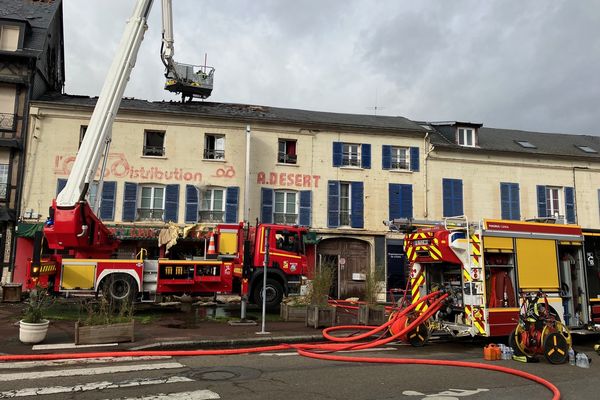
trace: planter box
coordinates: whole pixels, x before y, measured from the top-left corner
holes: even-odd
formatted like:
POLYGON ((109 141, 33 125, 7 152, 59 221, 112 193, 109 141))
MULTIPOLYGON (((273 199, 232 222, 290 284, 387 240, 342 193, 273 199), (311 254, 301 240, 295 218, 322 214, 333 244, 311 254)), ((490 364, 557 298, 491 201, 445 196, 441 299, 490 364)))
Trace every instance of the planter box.
POLYGON ((306 317, 306 312, 307 306, 303 305, 299 306, 291 306, 287 304, 282 303, 280 307, 280 316, 284 321, 291 322, 300 322, 305 321, 306 317))
POLYGON ((96 344, 134 341, 134 320, 129 322, 105 325, 95 325, 83 326, 76 322, 75 327, 75 344, 96 344))
POLYGON ((358 323, 362 325, 378 326, 384 324, 386 321, 385 308, 383 307, 372 308, 365 304, 359 304, 358 315, 358 323))
POLYGON ((311 305, 307 306, 306 313, 306 326, 317 328, 334 326, 336 319, 336 308, 328 306, 317 306, 311 305))

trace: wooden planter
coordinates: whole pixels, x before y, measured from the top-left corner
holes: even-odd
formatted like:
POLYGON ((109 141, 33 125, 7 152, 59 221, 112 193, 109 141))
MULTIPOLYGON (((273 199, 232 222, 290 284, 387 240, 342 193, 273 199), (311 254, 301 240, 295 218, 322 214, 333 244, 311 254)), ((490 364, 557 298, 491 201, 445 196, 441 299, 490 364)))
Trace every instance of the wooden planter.
POLYGON ((385 307, 373 307, 366 304, 359 304, 358 315, 358 323, 362 325, 366 325, 377 326, 384 324, 386 322, 385 307))
POLYGON ((129 322, 104 325, 81 325, 77 321, 75 325, 75 344, 96 344, 134 341, 134 319, 129 322))
POLYGON ((280 316, 283 321, 292 322, 301 322, 306 320, 307 306, 303 305, 291 306, 283 302, 280 307, 280 316))
POLYGON ((306 313, 306 326, 317 328, 334 326, 336 319, 336 307, 311 305, 307 306, 306 313))

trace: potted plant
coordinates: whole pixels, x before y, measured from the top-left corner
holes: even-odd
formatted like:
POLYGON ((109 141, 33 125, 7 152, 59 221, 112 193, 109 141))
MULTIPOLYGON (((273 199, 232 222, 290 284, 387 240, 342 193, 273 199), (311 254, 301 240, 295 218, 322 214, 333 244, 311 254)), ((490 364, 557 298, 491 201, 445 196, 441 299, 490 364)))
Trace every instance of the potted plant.
POLYGON ((378 304, 377 299, 384 287, 383 272, 383 268, 376 267, 375 270, 371 270, 366 276, 365 278, 364 303, 359 304, 358 317, 359 324, 368 325, 382 325, 386 321, 385 309, 384 305, 378 304))
POLYGON ((80 313, 83 313, 75 324, 75 344, 96 344, 134 341, 134 320, 133 316, 134 306, 130 301, 109 301, 106 297, 102 297, 99 301, 94 299, 86 299, 81 302, 80 313))
POLYGON ((280 306, 280 316, 283 320, 288 322, 299 321, 305 321, 306 315, 306 310, 309 302, 307 296, 291 296, 283 299, 283 300, 280 306))
POLYGON ((308 291, 308 300, 309 304, 306 311, 306 326, 311 326, 315 328, 332 326, 335 325, 336 315, 336 308, 329 305, 328 300, 329 294, 333 284, 334 272, 334 266, 327 264, 323 264, 315 272, 308 291))
POLYGON ((31 344, 41 343, 46 337, 50 321, 44 318, 45 312, 52 302, 52 298, 48 296, 47 289, 38 286, 29 292, 29 296, 26 302, 26 307, 24 311, 23 317, 20 321, 19 326, 19 338, 22 343, 31 344))

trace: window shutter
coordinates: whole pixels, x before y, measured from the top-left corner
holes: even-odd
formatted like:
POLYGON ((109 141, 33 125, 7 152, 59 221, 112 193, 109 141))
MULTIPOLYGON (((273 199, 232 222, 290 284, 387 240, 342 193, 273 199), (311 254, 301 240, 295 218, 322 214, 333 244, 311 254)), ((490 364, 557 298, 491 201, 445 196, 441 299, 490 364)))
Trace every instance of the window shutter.
POLYGON ((351 227, 356 228, 364 228, 364 195, 363 182, 351 182, 351 227))
POLYGON ((547 217, 546 198, 546 187, 542 185, 538 185, 537 188, 537 192, 538 212, 538 216, 539 218, 543 218, 547 217))
POLYGON ((510 189, 510 183, 500 183, 501 199, 501 218, 506 220, 511 219, 511 212, 510 189))
POLYGON ((342 154, 343 144, 340 142, 333 142, 333 166, 336 167, 340 167, 342 164, 342 154))
POLYGON ((235 223, 239 222, 238 219, 238 211, 239 187, 228 187, 226 191, 225 219, 225 223, 235 223))
POLYGON ((299 225, 304 226, 311 226, 311 211, 312 195, 312 191, 308 190, 306 191, 300 191, 299 214, 299 225))
POLYGON ((273 219, 273 189, 267 188, 261 188, 261 202, 262 206, 261 211, 261 223, 272 223, 273 219))
POLYGON ((419 170, 419 148, 417 147, 410 147, 410 167, 411 171, 416 172, 420 171, 419 170))
POLYGON ((361 167, 365 169, 370 169, 371 167, 371 144, 362 144, 361 147, 362 147, 361 152, 361 167))
POLYGON ((122 221, 127 222, 131 222, 135 221, 136 217, 137 199, 137 193, 138 185, 135 183, 125 182, 123 201, 122 221))
POLYGON ((171 221, 177 223, 178 221, 178 212, 179 190, 179 184, 166 185, 165 203, 164 218, 165 222, 171 221))
POLYGON ((453 195, 454 199, 453 203, 454 203, 453 207, 454 209, 455 215, 464 215, 463 206, 463 184, 461 179, 454 179, 453 186, 453 195))
POLYGON ((408 184, 402 184, 400 188, 401 199, 400 201, 401 209, 401 213, 400 218, 413 218, 413 198, 412 185, 408 184))
POLYGON ((389 190, 388 188, 389 196, 389 219, 392 220, 400 217, 401 213, 401 195, 400 190, 401 184, 389 184, 389 190))
POLYGON ((463 215, 463 203, 462 184, 462 180, 458 179, 449 179, 443 178, 443 217, 449 217, 463 215))
POLYGON ((186 185, 186 195, 185 218, 185 223, 197 223, 198 219, 199 195, 197 187, 193 185, 186 185))
POLYGON ((452 184, 452 180, 448 179, 443 179, 443 216, 448 217, 453 216, 452 201, 452 191, 453 187, 452 184))
POLYGON ((391 146, 389 145, 383 145, 382 148, 382 169, 387 170, 391 169, 391 146))
POLYGON ((510 218, 513 220, 520 220, 521 216, 520 215, 520 189, 518 183, 513 183, 510 188, 511 208, 512 213, 510 218))
POLYGON ((567 223, 572 224, 576 222, 575 208, 574 187, 564 187, 565 195, 565 201, 566 217, 567 223))
POLYGON ((339 181, 328 181, 328 227, 338 227, 340 218, 339 217, 339 181))
POLYGON ((99 214, 101 219, 105 221, 113 221, 114 219, 115 204, 116 194, 116 188, 117 184, 113 181, 108 181, 103 183, 100 208, 99 214))
POLYGON ((57 181, 57 185, 56 194, 57 196, 62 190, 65 186, 67 181, 66 179, 60 179, 60 177, 57 181))

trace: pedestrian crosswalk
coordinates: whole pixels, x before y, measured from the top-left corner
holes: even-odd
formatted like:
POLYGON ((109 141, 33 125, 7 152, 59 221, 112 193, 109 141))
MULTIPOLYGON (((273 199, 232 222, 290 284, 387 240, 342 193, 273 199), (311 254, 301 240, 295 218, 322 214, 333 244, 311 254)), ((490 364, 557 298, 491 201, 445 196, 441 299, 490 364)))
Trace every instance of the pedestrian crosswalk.
POLYGON ((204 387, 192 377, 185 375, 187 368, 184 364, 171 360, 167 357, 146 357, 141 359, 127 358, 38 361, 0 364, 0 399, 13 398, 23 398, 42 395, 49 399, 60 399, 78 394, 93 393, 94 398, 109 400, 145 400, 184 399, 199 400, 220 399, 219 394, 204 387), (135 396, 131 397, 132 392, 135 396))

